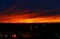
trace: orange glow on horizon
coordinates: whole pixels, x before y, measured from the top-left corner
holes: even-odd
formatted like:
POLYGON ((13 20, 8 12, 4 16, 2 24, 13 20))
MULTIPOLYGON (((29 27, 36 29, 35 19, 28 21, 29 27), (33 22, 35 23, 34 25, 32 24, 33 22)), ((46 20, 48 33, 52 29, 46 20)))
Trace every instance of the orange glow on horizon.
POLYGON ((0 23, 53 23, 57 22, 60 23, 60 16, 36 16, 36 14, 25 14, 23 15, 12 15, 4 16, 0 16, 0 23), (37 17, 34 17, 35 16, 37 17))

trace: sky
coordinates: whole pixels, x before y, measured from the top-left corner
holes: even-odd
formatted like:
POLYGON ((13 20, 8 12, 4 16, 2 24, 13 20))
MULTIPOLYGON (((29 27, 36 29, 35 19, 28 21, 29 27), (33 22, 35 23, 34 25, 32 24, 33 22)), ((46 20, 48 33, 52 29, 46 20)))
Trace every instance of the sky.
MULTIPOLYGON (((4 12, 3 14, 5 14, 5 12, 4 11, 7 11, 8 9, 11 9, 10 12, 14 10, 20 10, 21 11, 21 10, 30 10, 31 12, 40 12, 40 11, 47 11, 48 10, 48 12, 45 15, 56 15, 56 14, 60 14, 60 11, 59 10, 60 10, 60 3, 59 0, 0 0, 0 13, 4 12), (13 9, 11 9, 12 7, 13 9), (49 11, 51 11, 49 12, 49 11), (15 7, 15 8, 14 7, 15 7)), ((9 13, 8 14, 9 14, 9 13)), ((44 15, 44 14, 43 15, 44 15)))
MULTIPOLYGON (((60 1, 59 0, 0 0, 0 22, 4 20, 6 21, 10 20, 10 21, 14 21, 14 20, 16 21, 17 20, 17 21, 20 20, 20 18, 22 19, 23 18, 25 19, 25 18, 31 18, 30 20, 31 21, 31 19, 34 21, 33 19, 39 19, 40 22, 42 20, 43 21, 44 20, 44 22, 48 22, 48 21, 50 22, 50 21, 52 22, 52 20, 55 22, 57 21, 57 22, 60 22, 60 19, 59 19, 60 18, 60 1), (41 15, 43 18, 41 18, 41 15), (51 20, 51 17, 52 17, 52 20, 51 20), (48 18, 48 21, 47 21, 48 18), (54 16, 56 16, 54 17, 54 16), (34 18, 32 19, 32 18, 34 18), (43 19, 43 18, 45 18, 43 19), (40 16, 40 17, 39 16, 40 16), (45 19, 45 20, 44 19, 45 19)), ((30 19, 27 19, 25 21, 30 19)), ((35 20, 36 21, 36 20, 35 20)))

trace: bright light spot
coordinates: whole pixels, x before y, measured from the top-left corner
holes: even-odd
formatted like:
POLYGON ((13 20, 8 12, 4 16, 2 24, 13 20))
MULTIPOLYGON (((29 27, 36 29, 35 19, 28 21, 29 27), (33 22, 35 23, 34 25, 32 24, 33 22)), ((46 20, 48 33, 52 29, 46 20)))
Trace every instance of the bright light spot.
POLYGON ((12 37, 16 37, 16 34, 13 34, 12 37))
POLYGON ((0 37, 2 37, 2 34, 0 34, 0 37))
POLYGON ((5 33, 5 37, 8 37, 7 33, 6 35, 5 33))
POLYGON ((38 28, 38 26, 35 26, 35 28, 38 28))

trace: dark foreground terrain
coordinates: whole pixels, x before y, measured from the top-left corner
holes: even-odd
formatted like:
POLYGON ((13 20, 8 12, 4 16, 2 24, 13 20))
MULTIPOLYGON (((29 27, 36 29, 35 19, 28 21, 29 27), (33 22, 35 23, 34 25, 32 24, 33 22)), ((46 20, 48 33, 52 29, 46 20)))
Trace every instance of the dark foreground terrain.
POLYGON ((28 24, 24 23, 0 23, 0 38, 3 39, 60 39, 60 23, 32 23, 28 24))

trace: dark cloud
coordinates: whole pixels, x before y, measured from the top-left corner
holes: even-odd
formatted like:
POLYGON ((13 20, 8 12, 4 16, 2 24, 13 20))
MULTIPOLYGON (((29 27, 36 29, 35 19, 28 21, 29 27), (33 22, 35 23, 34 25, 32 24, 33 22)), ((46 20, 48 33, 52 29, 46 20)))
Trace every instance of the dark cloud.
POLYGON ((43 13, 40 15, 47 16, 53 16, 60 15, 60 10, 51 9, 53 10, 49 9, 51 10, 45 10, 38 13, 43 13))
POLYGON ((25 13, 23 14, 28 13, 32 13, 30 14, 35 13, 42 15, 47 16, 60 15, 60 2, 57 0, 47 0, 49 1, 45 0, 33 0, 35 1, 31 0, 2 0, 0 6, 0 14, 4 14, 17 13, 17 14, 20 13, 20 14, 25 13))

